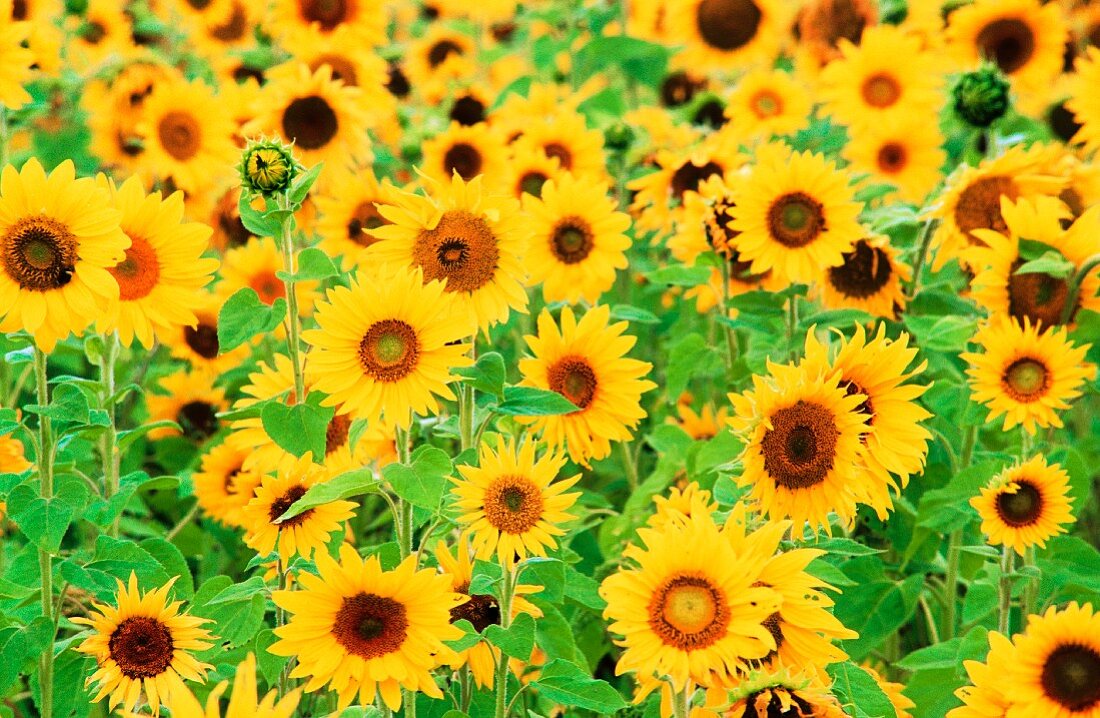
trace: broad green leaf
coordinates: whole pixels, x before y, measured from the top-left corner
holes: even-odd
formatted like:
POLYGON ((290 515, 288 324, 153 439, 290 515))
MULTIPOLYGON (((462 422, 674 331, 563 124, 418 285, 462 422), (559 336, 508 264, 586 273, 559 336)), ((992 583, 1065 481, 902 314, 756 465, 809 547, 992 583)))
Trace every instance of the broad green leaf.
POLYGON ((448 647, 457 652, 465 650, 472 647, 482 640, 481 636, 467 619, 459 619, 452 624, 463 631, 464 635, 459 639, 444 642, 448 647))
POLYGON ((617 691, 607 682, 595 679, 586 671, 571 662, 561 659, 554 659, 544 666, 537 680, 531 684, 540 694, 555 702, 604 714, 612 714, 627 707, 627 703, 617 691))
POLYGON ((21 531, 39 547, 51 554, 56 554, 74 515, 74 509, 61 498, 42 499, 28 484, 21 484, 13 489, 8 498, 8 513, 21 531))
MULTIPOLYGON (((879 580, 861 585, 859 589, 845 592, 837 602, 835 613, 846 626, 851 626, 860 633, 858 638, 843 642, 843 646, 854 660, 860 660, 908 621, 914 613, 923 586, 924 576, 918 573, 901 581, 879 580)), ((860 580, 855 576, 850 576, 855 582, 860 580)))
POLYGON ((377 491, 382 482, 371 469, 356 469, 341 474, 328 481, 310 487, 305 494, 290 506, 274 523, 281 523, 297 516, 311 509, 336 501, 377 491))
POLYGON ((310 401, 289 406, 276 402, 266 404, 261 413, 261 420, 265 431, 279 447, 298 457, 303 456, 310 451, 315 460, 322 460, 325 455, 327 430, 334 413, 334 408, 319 406, 311 397, 310 401))
POLYGON ((422 446, 413 453, 410 465, 391 463, 382 469, 383 476, 397 495, 416 506, 434 511, 438 508, 446 489, 448 477, 452 474, 453 467, 450 459, 446 452, 430 446, 422 446))
POLYGON ((469 384, 478 391, 499 397, 503 396, 506 373, 504 358, 497 352, 489 352, 479 356, 473 367, 462 367, 455 369, 454 373, 467 379, 469 384))
POLYGON ((217 328, 219 352, 224 354, 240 346, 258 334, 265 334, 271 332, 282 322, 286 312, 286 300, 280 297, 270 306, 261 302, 255 290, 250 287, 244 287, 229 297, 220 309, 217 328))
POLYGON ((287 198, 291 206, 296 206, 302 203, 321 174, 324 164, 322 161, 315 165, 304 172, 300 173, 292 182, 287 198))
POLYGON ((711 276, 711 268, 703 266, 696 266, 690 267, 682 265, 671 265, 654 270, 646 275, 647 279, 654 284, 663 285, 686 286, 693 287, 708 283, 711 276))
POLYGON ((496 413, 511 416, 541 416, 569 414, 580 410, 579 408, 559 393, 534 387, 518 386, 509 386, 504 388, 503 394, 504 400, 493 409, 496 413))
MULTIPOLYGON (((298 281, 320 281, 340 274, 340 270, 329 256, 323 250, 314 247, 302 250, 297 257, 297 270, 292 279, 298 281)), ((292 277, 283 270, 276 273, 279 279, 286 280, 292 277)))
POLYGON ((657 315, 647 310, 635 306, 624 304, 617 304, 612 306, 610 313, 611 318, 617 320, 623 320, 638 324, 659 324, 661 321, 657 315))
MULTIPOLYGON (((1051 250, 1045 253, 1038 258, 1026 262, 1014 271, 1013 275, 1040 274, 1045 274, 1057 279, 1067 279, 1076 272, 1076 265, 1068 260, 1059 252, 1051 250)), ((1049 293, 1053 294, 1053 287, 1049 293)))
POLYGON ((510 626, 506 629, 499 625, 494 624, 486 627, 484 635, 488 641, 499 648, 508 656, 524 661, 529 660, 534 646, 535 636, 535 621, 529 613, 518 613, 510 626))
POLYGON ((833 680, 832 691, 842 705, 849 710, 855 709, 854 715, 872 718, 897 718, 894 707, 874 678, 864 670, 850 661, 828 665, 827 670, 833 680))

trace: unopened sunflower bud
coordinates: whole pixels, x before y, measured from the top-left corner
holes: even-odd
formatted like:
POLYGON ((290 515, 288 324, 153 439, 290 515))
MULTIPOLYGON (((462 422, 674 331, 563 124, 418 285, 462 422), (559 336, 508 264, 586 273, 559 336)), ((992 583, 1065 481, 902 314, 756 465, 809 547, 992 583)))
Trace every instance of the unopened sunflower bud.
POLYGON ((605 140, 606 146, 610 149, 618 151, 623 151, 629 148, 635 138, 634 132, 630 126, 621 122, 617 122, 605 130, 605 140))
POLYGON ((1005 115, 1010 105, 1010 83, 995 65, 988 64, 977 70, 963 74, 956 83, 953 89, 954 105, 955 112, 967 123, 978 128, 986 128, 1005 115))
POLYGON ((293 156, 290 146, 276 140, 261 139, 249 143, 244 150, 240 167, 242 185, 247 191, 265 196, 270 196, 287 191, 295 177, 302 168, 293 156))

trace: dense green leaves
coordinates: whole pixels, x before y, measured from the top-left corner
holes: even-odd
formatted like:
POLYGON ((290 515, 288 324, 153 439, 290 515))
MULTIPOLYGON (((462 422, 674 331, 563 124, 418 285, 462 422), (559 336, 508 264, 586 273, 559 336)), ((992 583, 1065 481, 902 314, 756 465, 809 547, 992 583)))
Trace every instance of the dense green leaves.
POLYGON ((236 292, 225 301, 219 312, 217 332, 219 351, 225 353, 237 348, 257 335, 269 333, 281 324, 286 314, 286 301, 278 297, 270 306, 261 302, 255 290, 250 287, 244 287, 236 292))

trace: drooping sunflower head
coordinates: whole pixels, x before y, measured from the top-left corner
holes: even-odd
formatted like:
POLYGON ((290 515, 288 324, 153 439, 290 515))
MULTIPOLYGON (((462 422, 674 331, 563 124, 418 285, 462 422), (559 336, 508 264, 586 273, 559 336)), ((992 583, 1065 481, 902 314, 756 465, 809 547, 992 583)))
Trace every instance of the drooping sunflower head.
POLYGON ((1047 539, 1066 531, 1066 526, 1074 522, 1069 495, 1069 476, 1058 464, 1048 464, 1043 456, 1038 455, 1025 462, 1002 471, 970 502, 982 518, 982 529, 991 545, 1010 545, 1022 557, 1027 548, 1033 546, 1044 547, 1047 539))
POLYGON ((1100 710, 1100 613, 1094 612, 1091 604, 1079 605, 1074 601, 1061 610, 1051 606, 1043 616, 1033 615, 1029 617, 1026 632, 1015 637, 1015 660, 1009 664, 1008 673, 1001 675, 1005 693, 1014 713, 1021 715, 1063 715, 1091 718, 1100 710))
POLYGON ((557 481, 558 475, 566 460, 562 455, 550 451, 536 459, 535 441, 529 440, 519 445, 509 440, 501 439, 495 451, 488 443, 481 446, 478 466, 460 466, 461 479, 455 479, 452 491, 461 514, 459 520, 471 534, 471 543, 478 557, 486 560, 495 554, 503 564, 509 565, 530 555, 545 556, 547 548, 553 549, 558 545, 553 537, 566 534, 561 525, 576 517, 566 512, 581 494, 567 491, 580 479, 579 475, 557 481))
POLYGON ((140 594, 136 574, 131 574, 127 585, 119 581, 114 605, 93 604, 95 611, 87 617, 73 617, 72 622, 89 626, 94 632, 77 647, 77 651, 94 656, 98 668, 88 679, 88 684, 97 684, 96 702, 107 696, 111 710, 120 705, 126 710, 134 711, 142 696, 154 711, 163 699, 185 690, 183 679, 202 681, 205 672, 214 667, 195 660, 191 653, 211 648, 211 634, 201 626, 209 621, 181 612, 182 601, 169 602, 168 595, 174 579, 164 586, 140 594))
POLYGON ((763 657, 776 646, 763 622, 779 607, 779 595, 767 587, 753 585, 761 565, 738 553, 724 540, 709 514, 702 514, 666 523, 660 529, 644 528, 637 530, 643 545, 627 547, 625 554, 634 567, 620 569, 602 582, 599 593, 607 602, 603 617, 611 622, 608 630, 623 637, 616 642, 623 648, 616 672, 636 672, 639 681, 660 677, 669 679, 678 690, 691 682, 707 685, 742 671, 749 660, 763 657))
POLYGON ((79 333, 119 298, 119 286, 108 270, 123 259, 130 241, 119 226, 120 212, 112 206, 109 194, 90 179, 76 179, 74 164, 67 160, 47 175, 38 161, 32 158, 18 171, 9 164, 0 177, 0 281, 0 332, 27 331, 44 351, 51 351, 56 342, 74 332, 79 333))
POLYGON ((1060 427, 1064 424, 1056 412, 1069 408, 1069 402, 1081 395, 1081 384, 1095 376, 1096 367, 1084 361, 1089 345, 1077 346, 1067 338, 1065 329, 1052 327, 1042 331, 1025 318, 1022 325, 1013 318, 998 314, 979 330, 973 341, 983 349, 982 353, 965 353, 960 356, 970 364, 968 371, 973 399, 986 405, 990 411, 986 421, 991 421, 1003 415, 1005 431, 1019 425, 1030 434, 1034 434, 1037 428, 1060 427))
POLYGON ((847 715, 831 692, 818 680, 809 679, 787 672, 755 674, 728 694, 728 706, 723 714, 727 718, 842 718, 847 715))
POLYGON ((867 416, 858 409, 867 397, 863 393, 849 393, 839 385, 841 374, 820 375, 809 364, 796 367, 770 364, 771 377, 754 377, 754 388, 741 395, 729 394, 735 413, 729 424, 744 437, 746 444, 741 456, 744 471, 737 483, 750 488, 750 496, 771 519, 791 518, 799 532, 806 524, 831 531, 828 514, 833 511, 845 524, 853 521, 857 502, 868 496, 870 478, 862 468, 864 451, 863 438, 868 429, 867 416))
POLYGON ((261 473, 245 469, 244 465, 250 454, 249 450, 236 442, 229 440, 213 448, 203 455, 200 469, 193 474, 194 491, 200 507, 205 514, 227 525, 234 526, 243 526, 243 509, 253 498, 255 489, 263 478, 261 473))

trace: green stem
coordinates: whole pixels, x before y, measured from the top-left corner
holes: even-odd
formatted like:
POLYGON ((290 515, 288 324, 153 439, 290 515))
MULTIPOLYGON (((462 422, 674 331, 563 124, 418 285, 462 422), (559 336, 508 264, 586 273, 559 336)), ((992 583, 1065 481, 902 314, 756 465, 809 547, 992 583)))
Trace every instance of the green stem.
POLYGON ((788 343, 791 361, 797 360, 800 353, 796 346, 796 335, 799 318, 798 307, 798 295, 792 294, 788 299, 787 332, 788 343))
MULTIPOLYGON (((1028 576, 1027 583, 1024 592, 1021 607, 1024 625, 1026 625, 1029 616, 1034 614, 1036 604, 1038 599, 1039 579, 1033 576, 1028 576)), ((1034 545, 1026 547, 1023 563, 1025 567, 1034 567, 1036 564, 1036 550, 1034 545)))
POLYGON ((7 109, 5 105, 0 104, 0 169, 8 164, 9 158, 9 133, 8 126, 7 109))
POLYGON ((630 488, 632 492, 638 486, 639 478, 637 464, 633 456, 630 451, 629 442, 618 442, 617 447, 621 455, 625 474, 630 488))
POLYGON ((724 255, 720 255, 722 267, 722 313, 720 322, 724 329, 727 347, 727 371, 730 372, 738 354, 737 338, 733 328, 727 322, 731 297, 730 290, 730 273, 729 258, 724 255))
MULTIPOLYGON (((278 687, 278 695, 281 697, 286 695, 290 689, 290 674, 293 668, 295 661, 292 656, 286 663, 280 673, 278 687)), ((286 590, 288 586, 288 573, 287 568, 283 563, 281 559, 276 559, 277 563, 278 582, 279 590, 286 590)), ((286 623, 286 615, 285 610, 276 604, 275 611, 275 618, 277 627, 283 627, 286 623)))
POLYGON ((913 268, 912 281, 906 294, 908 300, 912 300, 916 295, 921 279, 921 274, 927 258, 935 228, 938 224, 936 220, 930 219, 925 224, 923 228, 918 253, 913 268))
POLYGON ((1008 637, 1010 626, 1012 575, 1014 564, 1014 556, 1013 549, 1006 544, 1002 547, 1001 574, 998 584, 998 604, 999 608, 998 615, 998 631, 1008 637))
POLYGON ((693 688, 690 684, 681 691, 673 690, 672 697, 673 718, 690 718, 690 709, 691 697, 694 692, 693 688))
MULTIPOLYGON (((296 253, 293 228, 293 215, 289 215, 283 222, 280 248, 282 252, 285 277, 284 282, 287 305, 287 339, 289 354, 294 370, 295 394, 295 403, 306 403, 306 390, 304 378, 304 368, 300 355, 301 320, 299 314, 298 300, 296 294, 296 253)), ((279 198, 280 209, 289 209, 285 195, 279 198)))
MULTIPOLYGON (((53 497, 53 439, 52 420, 45 413, 38 416, 39 441, 37 461, 40 484, 40 497, 49 502, 53 497)), ((53 718, 53 688, 54 638, 52 634, 49 643, 40 656, 39 681, 41 693, 41 718, 53 718)), ((52 558, 47 550, 39 548, 42 614, 52 625, 56 624, 53 601, 52 558)), ((34 357, 38 404, 45 409, 50 403, 47 372, 47 355, 36 345, 34 357)))
POLYGON ((946 557, 946 568, 944 588, 943 593, 944 597, 943 602, 944 606, 942 635, 944 640, 949 640, 955 636, 956 626, 956 613, 958 598, 958 578, 962 539, 962 530, 958 529, 950 533, 946 557))
POLYGON ((1073 277, 1067 292, 1066 300, 1061 317, 1061 325, 1068 325, 1071 321, 1077 308, 1081 286, 1090 272, 1100 265, 1100 254, 1094 254, 1087 259, 1073 277))
POLYGON ((459 418, 460 450, 465 451, 475 445, 475 432, 474 428, 475 418, 475 389, 471 386, 462 382, 459 386, 458 396, 459 400, 459 418))
MULTIPOLYGON (((117 445, 116 406, 115 396, 116 388, 115 366, 119 351, 119 343, 117 334, 112 332, 104 337, 104 346, 100 366, 100 377, 103 393, 103 406, 108 415, 109 424, 101 440, 101 452, 104 480, 104 499, 109 502, 119 490, 120 458, 117 445)), ((109 529, 109 536, 118 537, 121 513, 114 520, 109 529)))
MULTIPOLYGON (((509 704, 507 700, 508 676, 508 656, 498 649, 497 653, 496 674, 494 683, 495 703, 495 718, 505 718, 509 704)), ((517 582, 518 572, 515 566, 504 566, 501 590, 500 617, 500 626, 506 630, 510 627, 512 599, 514 588, 517 582)))

